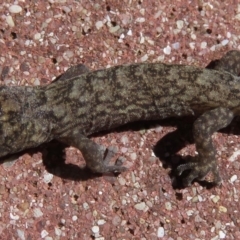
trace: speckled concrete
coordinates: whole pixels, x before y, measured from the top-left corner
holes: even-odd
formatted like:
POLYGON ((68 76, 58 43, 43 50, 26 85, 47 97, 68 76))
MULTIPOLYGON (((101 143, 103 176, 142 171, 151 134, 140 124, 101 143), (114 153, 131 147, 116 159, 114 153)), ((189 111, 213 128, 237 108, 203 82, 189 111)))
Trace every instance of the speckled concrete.
MULTIPOLYGON (((96 141, 107 146, 112 145, 118 147, 118 154, 127 157, 126 164, 131 169, 118 176, 111 175, 97 176, 90 173, 85 174, 79 166, 84 167, 84 161, 79 151, 71 147, 66 150, 66 164, 59 162, 52 172, 47 171, 42 161, 44 149, 27 151, 15 162, 5 163, 0 166, 0 239, 53 240, 81 239, 85 240, 132 239, 150 240, 161 239, 167 240, 198 239, 240 239, 239 201, 240 179, 240 138, 237 134, 238 120, 224 133, 217 133, 213 136, 217 151, 223 182, 221 186, 209 189, 197 183, 186 189, 174 189, 169 168, 162 162, 163 158, 176 163, 181 158, 172 154, 176 143, 187 144, 186 148, 180 149, 179 154, 183 156, 195 154, 195 147, 181 136, 171 141, 165 141, 165 145, 160 145, 168 134, 172 133, 177 129, 164 123, 150 123, 145 131, 142 123, 137 129, 127 128, 104 135, 94 137, 96 141), (163 152, 159 160, 152 151, 157 143, 163 152)), ((74 64, 83 63, 92 69, 98 69, 119 64, 146 61, 152 62, 161 61, 168 63, 182 63, 205 67, 211 60, 221 57, 227 50, 240 49, 240 5, 235 1, 189 1, 185 0, 177 1, 148 0, 96 1, 83 0, 77 1, 56 0, 40 1, 3 1, 0 5, 0 76, 1 84, 10 85, 36 85, 49 83, 57 76, 74 64)))

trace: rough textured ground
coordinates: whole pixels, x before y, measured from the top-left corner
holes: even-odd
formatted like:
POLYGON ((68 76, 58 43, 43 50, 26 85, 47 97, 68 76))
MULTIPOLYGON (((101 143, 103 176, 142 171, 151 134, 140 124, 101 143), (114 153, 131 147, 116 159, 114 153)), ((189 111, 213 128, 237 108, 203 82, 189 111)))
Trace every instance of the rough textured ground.
MULTIPOLYGON (((126 163, 131 169, 118 176, 111 175, 97 176, 89 173, 85 176, 77 166, 84 166, 84 162, 79 151, 71 147, 66 150, 66 166, 62 161, 52 174, 44 168, 42 151, 27 152, 15 162, 5 163, 0 166, 0 231, 1 239, 24 239, 28 240, 43 239, 81 239, 85 240, 122 239, 164 239, 168 240, 195 239, 240 239, 240 220, 239 215, 240 179, 240 139, 238 135, 238 119, 225 131, 214 135, 223 182, 220 187, 208 189, 197 182, 187 189, 175 189, 174 179, 169 176, 170 168, 166 166, 168 162, 176 163, 181 160, 176 154, 175 144, 187 146, 179 150, 179 154, 183 156, 195 154, 193 145, 183 137, 190 126, 186 120, 174 122, 183 127, 183 134, 174 135, 176 128, 166 122, 142 124, 114 131, 106 135, 94 136, 96 141, 107 146, 112 145, 118 147, 118 154, 127 157, 126 163), (152 150, 158 146, 160 161, 152 150), (174 138, 167 137, 171 131, 174 138)), ((85 0, 74 1, 58 0, 38 1, 22 0, 16 1, 2 0, 0 6, 0 76, 1 84, 12 85, 32 85, 47 84, 74 64, 83 63, 92 69, 97 69, 115 65, 142 61, 191 64, 203 67, 230 49, 240 49, 240 4, 233 0, 225 1, 194 1, 180 0, 176 1, 148 0, 95 1, 85 0)))

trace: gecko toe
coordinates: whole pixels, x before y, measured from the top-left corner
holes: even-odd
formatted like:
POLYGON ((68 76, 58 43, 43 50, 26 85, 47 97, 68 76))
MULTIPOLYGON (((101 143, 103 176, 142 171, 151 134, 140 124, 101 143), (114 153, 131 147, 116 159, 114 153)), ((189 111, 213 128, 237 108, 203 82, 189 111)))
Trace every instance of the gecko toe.
POLYGON ((108 165, 113 157, 115 156, 118 151, 118 148, 113 146, 109 146, 111 147, 105 148, 103 149, 104 153, 104 155, 103 160, 106 165, 108 165))

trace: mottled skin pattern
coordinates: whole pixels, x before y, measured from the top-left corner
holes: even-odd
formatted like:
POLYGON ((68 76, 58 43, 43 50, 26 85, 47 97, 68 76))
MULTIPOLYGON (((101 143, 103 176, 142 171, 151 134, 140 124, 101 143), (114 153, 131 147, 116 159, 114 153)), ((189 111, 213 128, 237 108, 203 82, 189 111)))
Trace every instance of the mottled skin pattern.
POLYGON ((215 150, 212 143, 211 136, 214 132, 228 125, 235 115, 240 115, 240 79, 237 75, 240 71, 240 51, 230 51, 220 60, 216 62, 212 69, 203 69, 192 66, 176 65, 168 65, 160 63, 145 63, 119 66, 91 72, 83 64, 71 68, 56 81, 46 86, 32 87, 22 86, 18 87, 0 86, 0 93, 0 132, 0 156, 16 153, 24 149, 35 147, 45 142, 55 139, 78 148, 82 153, 89 168, 96 172, 124 171, 125 167, 117 164, 109 166, 110 155, 108 151, 88 138, 89 134, 110 129, 131 122, 139 120, 150 120, 193 115, 199 116, 194 124, 193 131, 197 150, 199 154, 192 162, 178 166, 177 170, 179 175, 186 170, 191 170, 189 175, 184 180, 184 185, 189 185, 195 179, 201 180, 210 172, 213 176, 213 182, 218 183, 220 179, 215 158, 215 150))

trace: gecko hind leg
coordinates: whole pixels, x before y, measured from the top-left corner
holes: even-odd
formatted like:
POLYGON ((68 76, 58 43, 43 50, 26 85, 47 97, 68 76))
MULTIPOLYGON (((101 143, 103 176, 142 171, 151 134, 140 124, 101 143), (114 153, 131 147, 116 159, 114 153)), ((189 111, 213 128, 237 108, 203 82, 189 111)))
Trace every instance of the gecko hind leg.
POLYGON ((212 61, 207 67, 207 68, 216 70, 221 71, 225 71, 230 73, 236 76, 239 76, 240 72, 240 51, 236 50, 232 50, 228 52, 220 59, 212 61))
POLYGON ((196 150, 198 151, 198 156, 193 159, 193 161, 181 165, 177 167, 177 175, 181 175, 185 170, 191 170, 187 177, 183 179, 183 185, 187 186, 191 185, 192 181, 195 179, 200 181, 205 179, 210 174, 213 178, 209 181, 215 184, 219 184, 221 180, 219 173, 217 164, 215 156, 216 152, 212 142, 212 137, 211 139, 212 134, 222 128, 226 127, 231 122, 234 117, 232 111, 226 108, 220 107, 206 112, 197 119, 194 124, 193 129, 193 133, 196 146, 196 150))

